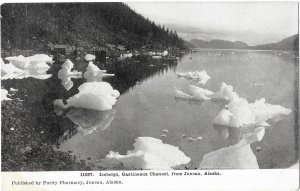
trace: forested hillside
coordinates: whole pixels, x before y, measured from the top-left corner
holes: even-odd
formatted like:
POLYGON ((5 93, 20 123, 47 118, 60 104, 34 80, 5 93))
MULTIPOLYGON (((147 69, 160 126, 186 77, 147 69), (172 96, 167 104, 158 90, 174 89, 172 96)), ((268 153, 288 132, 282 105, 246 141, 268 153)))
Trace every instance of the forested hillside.
POLYGON ((123 45, 128 49, 132 49, 144 47, 149 48, 161 48, 173 47, 184 48, 183 40, 178 37, 176 33, 156 24, 133 11, 130 7, 123 3, 103 3, 34 3, 4 4, 1 7, 1 34, 2 48, 36 49, 48 43, 77 45, 86 48, 95 47, 110 47, 110 45, 123 45))

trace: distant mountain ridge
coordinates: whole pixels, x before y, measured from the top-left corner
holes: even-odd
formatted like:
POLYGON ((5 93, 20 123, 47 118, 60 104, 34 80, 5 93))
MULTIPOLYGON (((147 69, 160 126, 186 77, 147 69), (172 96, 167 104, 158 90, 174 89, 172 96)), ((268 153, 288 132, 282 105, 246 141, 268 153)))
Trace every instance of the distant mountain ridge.
MULTIPOLYGON (((197 39, 193 39, 189 41, 186 45, 190 44, 198 48, 202 48, 223 49, 245 49, 266 50, 298 50, 299 44, 299 38, 298 34, 294 35, 282 40, 282 41, 275 43, 264 44, 262 45, 250 46, 246 43, 241 41, 233 41, 235 42, 224 40, 214 39, 210 41, 206 41, 197 39)), ((192 48, 194 47, 190 46, 188 47, 192 48)))

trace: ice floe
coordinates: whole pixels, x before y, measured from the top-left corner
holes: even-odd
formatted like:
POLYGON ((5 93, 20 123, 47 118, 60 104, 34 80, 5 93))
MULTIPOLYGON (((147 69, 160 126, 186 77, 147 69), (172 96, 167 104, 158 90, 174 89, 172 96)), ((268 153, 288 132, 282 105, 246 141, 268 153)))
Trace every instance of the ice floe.
POLYGON ((205 84, 206 84, 206 83, 211 77, 203 70, 204 71, 199 71, 191 72, 193 71, 185 72, 179 72, 178 71, 177 76, 180 77, 192 80, 196 80, 199 82, 197 83, 205 84))
POLYGON ((67 105, 63 106, 66 107, 72 107, 83 108, 102 111, 112 109, 113 105, 115 105, 117 98, 121 94, 116 90, 114 90, 110 84, 106 82, 87 82, 79 86, 79 93, 71 97, 67 100, 67 105))
POLYGON ((134 150, 128 151, 126 155, 121 155, 117 152, 110 151, 108 155, 102 161, 99 165, 108 168, 114 168, 117 166, 122 166, 127 169, 131 169, 162 170, 166 170, 175 169, 180 166, 189 163, 191 159, 184 154, 179 148, 168 144, 164 144, 161 140, 150 137, 139 137, 135 139, 134 150))
POLYGON ((235 92, 233 90, 232 86, 226 85, 224 82, 221 86, 220 91, 212 95, 211 97, 216 98, 222 98, 230 101, 226 107, 228 108, 220 111, 213 121, 213 124, 223 125, 237 128, 245 125, 257 123, 255 124, 262 124, 265 126, 269 126, 265 122, 269 119, 279 116, 284 115, 289 115, 292 111, 280 105, 273 105, 266 103, 264 98, 257 100, 253 103, 249 103, 246 99, 241 97, 235 92))
POLYGON ((9 95, 7 90, 6 89, 2 89, 1 87, 1 101, 6 100, 12 100, 6 96, 9 95))
POLYGON ((52 64, 53 62, 52 58, 47 55, 43 54, 36 54, 36 55, 25 57, 21 55, 20 56, 6 57, 5 60, 7 60, 11 63, 18 68, 23 69, 25 68, 30 69, 50 68, 51 67, 47 64, 52 64))
POLYGON ((90 61, 95 60, 96 56, 95 58, 95 55, 90 54, 86 54, 84 57, 84 58, 86 61, 90 61))

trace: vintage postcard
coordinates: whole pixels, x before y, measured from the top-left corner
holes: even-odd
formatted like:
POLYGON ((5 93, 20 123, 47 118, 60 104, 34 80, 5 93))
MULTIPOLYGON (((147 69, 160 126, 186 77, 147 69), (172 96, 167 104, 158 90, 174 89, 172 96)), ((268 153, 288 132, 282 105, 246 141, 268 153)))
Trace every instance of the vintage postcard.
POLYGON ((290 191, 299 189, 299 8, 298 1, 186 1, 71 2, 19 2, 5 1, 1 6, 1 191, 43 190, 47 191, 70 190, 207 190, 271 190, 290 191))

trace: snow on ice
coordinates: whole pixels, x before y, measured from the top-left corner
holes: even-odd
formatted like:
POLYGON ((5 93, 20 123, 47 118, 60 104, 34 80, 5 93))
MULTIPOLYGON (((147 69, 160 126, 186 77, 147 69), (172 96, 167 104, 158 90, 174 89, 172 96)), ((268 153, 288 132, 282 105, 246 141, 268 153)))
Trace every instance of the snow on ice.
POLYGON ((181 165, 189 163, 191 159, 184 154, 179 148, 168 144, 164 144, 161 140, 150 137, 139 137, 135 139, 134 150, 128 151, 126 155, 121 155, 117 152, 110 151, 108 155, 101 161, 100 165, 107 168, 113 168, 117 166, 123 166, 128 169, 136 169, 159 170, 164 170, 175 169, 181 165))

